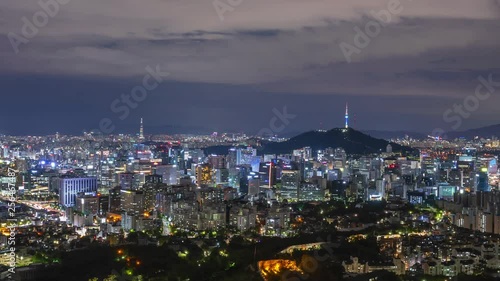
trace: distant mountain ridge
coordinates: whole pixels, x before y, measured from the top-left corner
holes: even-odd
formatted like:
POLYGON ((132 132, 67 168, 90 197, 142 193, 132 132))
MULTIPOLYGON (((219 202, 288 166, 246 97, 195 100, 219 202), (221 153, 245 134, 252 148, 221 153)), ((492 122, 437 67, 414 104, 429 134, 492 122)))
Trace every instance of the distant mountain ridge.
POLYGON ((405 138, 403 137, 408 136, 415 139, 422 139, 427 138, 427 135, 423 133, 404 131, 388 131, 368 130, 363 130, 362 132, 375 138, 388 139, 405 138))
POLYGON ((471 139, 476 137, 489 138, 493 136, 496 137, 500 137, 500 124, 495 124, 497 125, 493 125, 462 131, 451 131, 446 133, 446 138, 448 139, 452 139, 459 138, 463 137, 467 139, 471 139))
POLYGON ((382 139, 378 139, 351 128, 346 129, 338 128, 327 131, 311 131, 295 136, 287 141, 275 143, 270 143, 264 144, 262 149, 258 151, 262 154, 282 154, 291 153, 293 150, 305 147, 311 147, 314 152, 330 147, 334 148, 341 147, 349 154, 364 154, 381 152, 386 150, 388 144, 391 144, 393 152, 411 153, 416 151, 409 147, 405 147, 382 139))
MULTIPOLYGON (((495 124, 497 125, 493 125, 462 131, 450 131, 443 134, 444 139, 452 139, 461 138, 472 139, 476 137, 489 138, 493 136, 500 137, 500 124, 495 124)), ((406 136, 416 139, 424 139, 428 137, 431 133, 430 131, 428 134, 415 132, 405 131, 389 131, 367 130, 363 130, 362 132, 375 138, 390 139, 402 138, 406 136)))

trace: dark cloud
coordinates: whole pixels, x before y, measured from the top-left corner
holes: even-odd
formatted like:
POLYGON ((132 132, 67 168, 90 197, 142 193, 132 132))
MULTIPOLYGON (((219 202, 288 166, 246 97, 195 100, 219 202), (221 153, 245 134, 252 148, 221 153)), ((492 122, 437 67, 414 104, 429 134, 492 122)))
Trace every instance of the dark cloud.
MULTIPOLYGON (((440 122, 443 111, 474 92, 478 76, 493 74, 500 81, 500 36, 500 9, 497 1, 442 0, 400 1, 401 13, 391 15, 391 22, 347 63, 339 43, 354 44, 355 26, 364 29, 373 18, 373 12, 387 11, 389 0, 313 1, 245 0, 232 11, 226 13, 222 22, 210 1, 180 0, 150 0, 138 2, 133 0, 70 0, 26 43, 19 46, 19 53, 15 54, 7 36, 11 32, 22 35, 23 17, 32 18, 33 14, 41 9, 37 2, 2 1, 0 7, 5 16, 0 23, 0 70, 7 85, 2 89, 12 104, 22 104, 24 118, 2 125, 8 130, 21 133, 63 130, 74 132, 97 125, 99 119, 111 115, 109 103, 142 81, 146 67, 159 65, 171 74, 167 83, 132 113, 131 119, 116 124, 120 130, 132 130, 138 116, 147 115, 157 128, 163 126, 221 130, 246 128, 256 131, 271 117, 272 107, 280 108, 285 104, 304 114, 291 130, 312 128, 329 114, 327 104, 339 111, 347 99, 353 107, 358 107, 360 127, 369 128, 430 130, 429 123, 440 122), (393 112, 397 112, 405 118, 391 118, 393 112), (59 119, 62 115, 72 112, 70 118, 59 119), (367 118, 370 113, 379 118, 367 118)), ((493 97, 463 125, 471 127, 494 122, 500 117, 494 105, 497 98, 493 97)), ((325 126, 342 125, 335 122, 324 121, 325 126)))

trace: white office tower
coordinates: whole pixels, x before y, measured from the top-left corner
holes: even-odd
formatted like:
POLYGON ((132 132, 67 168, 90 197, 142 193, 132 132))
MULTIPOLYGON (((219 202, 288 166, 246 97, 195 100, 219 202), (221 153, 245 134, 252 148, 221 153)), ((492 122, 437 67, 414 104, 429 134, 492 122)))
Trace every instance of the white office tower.
POLYGON ((74 207, 77 195, 82 192, 84 193, 89 192, 93 192, 97 191, 97 178, 88 177, 90 178, 58 178, 54 180, 55 186, 59 189, 60 203, 66 207, 74 207))

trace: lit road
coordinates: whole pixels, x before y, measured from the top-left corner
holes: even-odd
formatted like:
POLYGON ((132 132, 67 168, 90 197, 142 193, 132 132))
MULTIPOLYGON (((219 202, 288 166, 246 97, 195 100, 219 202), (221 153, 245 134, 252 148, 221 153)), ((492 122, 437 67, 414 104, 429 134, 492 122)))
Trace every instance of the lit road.
MULTIPOLYGON (((38 210, 44 210, 50 212, 58 212, 62 217, 65 213, 60 210, 56 209, 50 206, 51 203, 57 203, 57 201, 43 201, 23 200, 16 200, 15 203, 25 205, 33 209, 38 210)), ((0 200, 2 200, 6 202, 10 202, 9 198, 7 197, 0 197, 0 200)))

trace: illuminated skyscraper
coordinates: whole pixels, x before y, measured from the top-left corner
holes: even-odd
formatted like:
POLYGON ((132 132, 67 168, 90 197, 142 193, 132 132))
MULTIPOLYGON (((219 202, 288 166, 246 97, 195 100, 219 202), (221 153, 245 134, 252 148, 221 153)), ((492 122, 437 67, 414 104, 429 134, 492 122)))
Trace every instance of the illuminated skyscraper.
POLYGON ((143 122, 143 118, 141 118, 140 128, 139 137, 140 140, 144 140, 144 133, 143 122))
POLYGON ((226 168, 226 157, 222 155, 212 155, 208 156, 208 163, 215 169, 221 169, 226 168))
POLYGON ((214 172, 212 168, 209 164, 201 164, 196 167, 196 174, 197 184, 200 185, 208 185, 212 186, 216 183, 215 182, 214 172))
POLYGON ((99 208, 99 198, 96 193, 97 192, 80 192, 82 193, 78 193, 75 202, 75 210, 82 213, 86 215, 94 215, 98 214, 99 208))
POLYGON ((491 191, 491 189, 489 185, 489 180, 488 175, 487 173, 482 171, 482 172, 477 173, 475 176, 475 190, 479 192, 487 192, 491 191))
POLYGON ((115 175, 117 184, 123 189, 129 190, 133 190, 137 189, 138 185, 135 184, 137 176, 136 174, 129 172, 125 172, 123 173, 118 173, 115 175))
POLYGON ((120 186, 116 186, 116 187, 109 189, 109 201, 108 208, 109 212, 116 213, 120 211, 121 209, 121 190, 120 186))
POLYGON ((284 170, 281 177, 282 185, 280 192, 282 199, 286 199, 290 201, 296 201, 298 200, 300 184, 300 171, 298 170, 284 170))
POLYGON ((121 189, 121 209, 125 212, 135 214, 140 214, 144 212, 144 193, 143 191, 139 191, 125 190, 121 189))
POLYGON ((247 148, 238 148, 236 152, 236 165, 242 165, 246 164, 251 165, 252 163, 253 156, 255 156, 257 155, 257 151, 255 148, 249 147, 247 148))
POLYGON ((159 165, 154 168, 154 169, 156 175, 161 175, 162 177, 162 182, 167 184, 170 185, 174 185, 178 183, 178 170, 176 165, 159 165))
POLYGON ((346 105, 345 118, 345 127, 347 130, 348 126, 348 117, 349 119, 348 114, 348 104, 346 101, 346 105))
POLYGON ((74 207, 76 198, 78 193, 83 192, 97 192, 97 178, 93 178, 89 177, 85 178, 72 178, 67 177, 63 178, 58 178, 54 181, 59 191, 60 204, 66 207, 74 207))

